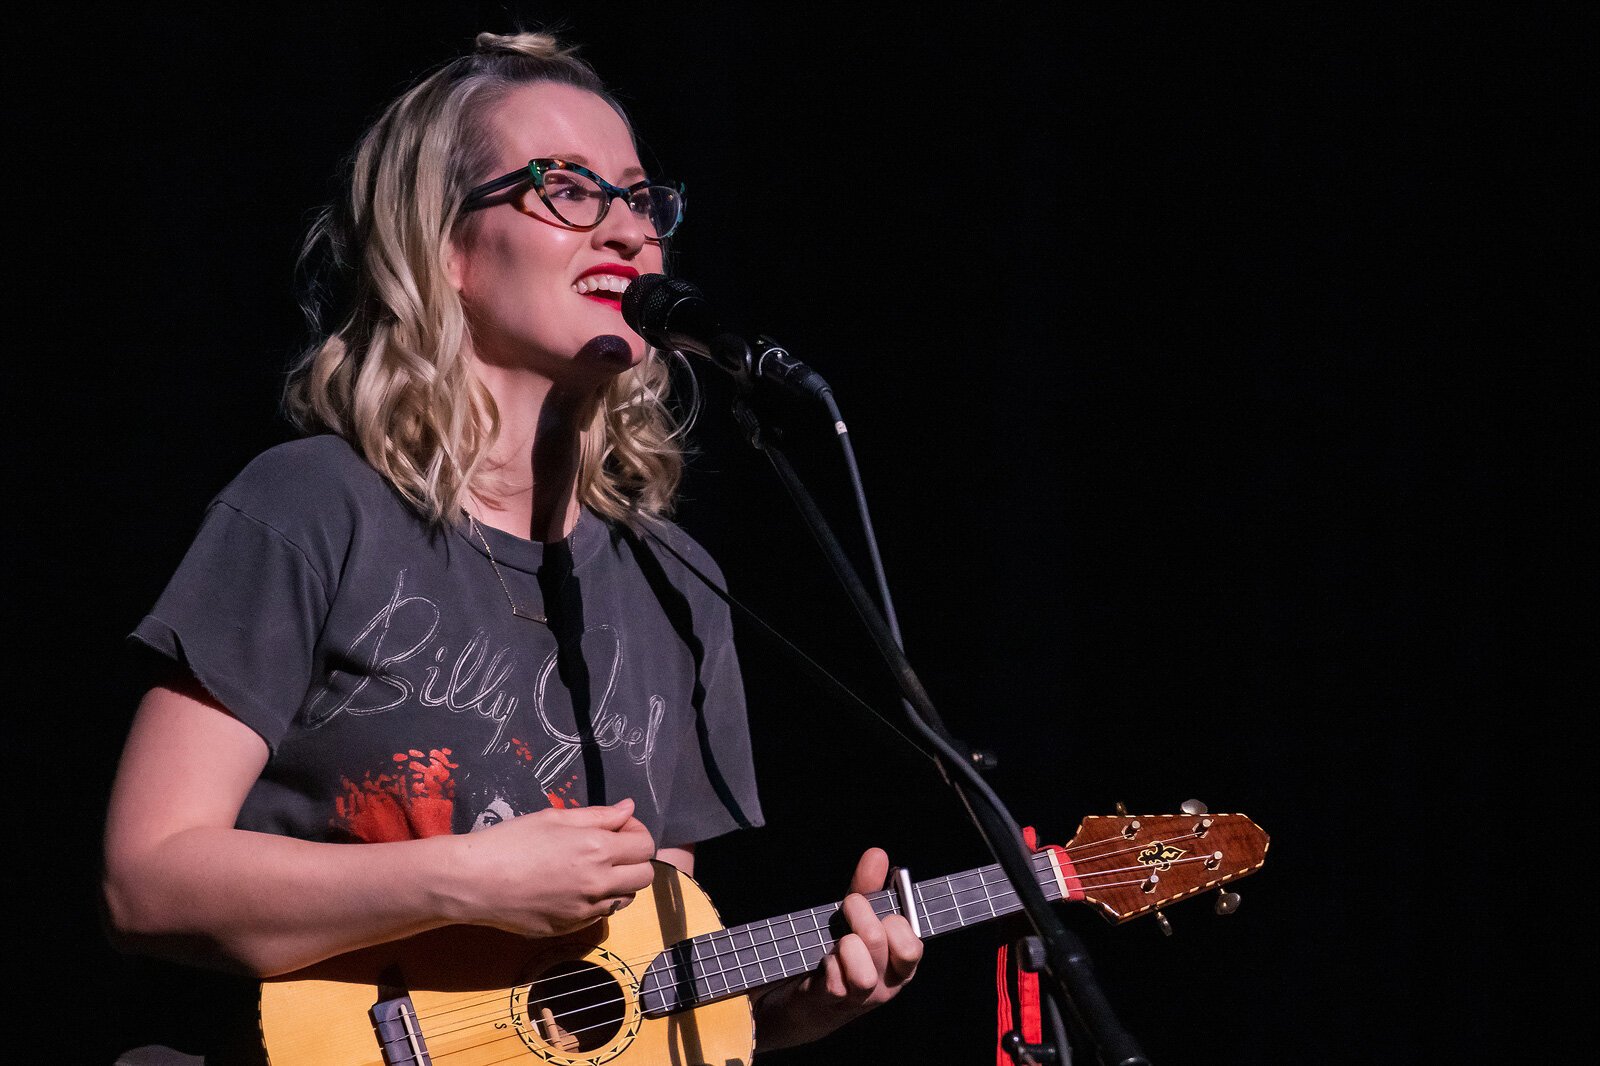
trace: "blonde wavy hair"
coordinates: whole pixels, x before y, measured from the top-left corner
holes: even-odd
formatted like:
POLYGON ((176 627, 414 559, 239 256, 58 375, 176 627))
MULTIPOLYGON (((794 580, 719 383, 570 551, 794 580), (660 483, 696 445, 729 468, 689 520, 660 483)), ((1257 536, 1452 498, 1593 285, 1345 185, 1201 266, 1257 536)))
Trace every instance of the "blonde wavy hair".
MULTIPOLYGON (((487 112, 515 87, 551 81, 595 92, 628 119, 590 66, 552 36, 540 33, 478 34, 475 51, 443 66, 396 99, 362 137, 351 160, 348 193, 320 213, 302 248, 306 309, 318 338, 292 368, 285 394, 285 411, 303 433, 332 432, 344 437, 429 520, 440 525, 458 521, 469 493, 486 490, 484 466, 501 424, 496 404, 467 361, 470 337, 462 304, 445 271, 445 244, 462 220, 461 202, 493 162, 491 138, 482 133, 487 112)), ((580 438, 579 501, 608 518, 626 522, 669 513, 683 468, 679 425, 667 405, 670 371, 662 353, 650 348, 643 363, 611 380, 580 438)))

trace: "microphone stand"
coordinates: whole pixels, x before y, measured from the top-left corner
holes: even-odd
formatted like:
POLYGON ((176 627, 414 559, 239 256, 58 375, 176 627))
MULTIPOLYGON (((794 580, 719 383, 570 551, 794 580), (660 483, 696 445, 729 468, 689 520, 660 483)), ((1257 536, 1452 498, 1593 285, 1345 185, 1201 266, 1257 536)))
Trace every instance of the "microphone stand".
MULTIPOLYGON (((775 353, 787 360, 788 354, 761 337, 761 357, 753 357, 748 343, 730 332, 715 339, 712 359, 725 368, 744 368, 732 373, 737 385, 733 416, 751 444, 769 459, 839 579, 900 690, 909 725, 939 753, 935 761, 948 784, 953 787, 1013 887, 1043 947, 1042 958, 1034 958, 1042 978, 1040 984, 1065 1016, 1089 1037, 1103 1066, 1150 1066, 1136 1040, 1121 1025, 1099 985, 1082 942, 1061 923, 1033 877, 1030 854, 1023 841, 1020 827, 975 768, 982 758, 963 751, 943 723, 890 628, 805 485, 761 421, 756 405, 761 360, 775 353)), ((1008 1050, 1019 1063, 1030 1060, 1067 1063, 1071 1053, 1062 1035, 1059 1048, 1031 1048, 1009 1039, 1008 1050)), ((826 384, 810 391, 825 403, 841 437, 848 432, 826 384)))

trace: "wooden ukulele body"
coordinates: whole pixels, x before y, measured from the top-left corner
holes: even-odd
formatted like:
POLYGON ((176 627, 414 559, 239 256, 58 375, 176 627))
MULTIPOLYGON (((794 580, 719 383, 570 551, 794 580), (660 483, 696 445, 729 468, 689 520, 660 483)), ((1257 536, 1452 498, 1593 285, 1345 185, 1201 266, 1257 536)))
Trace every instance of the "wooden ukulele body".
POLYGON ((571 1066, 747 1066, 753 1053, 754 1029, 749 996, 740 995, 664 1017, 645 1017, 640 1007, 639 986, 646 968, 666 946, 723 928, 709 897, 694 881, 666 863, 656 862, 656 881, 620 912, 578 933, 561 938, 532 940, 481 927, 451 927, 339 958, 262 985, 260 1011, 263 1044, 271 1066, 389 1066, 397 1062, 481 1066, 523 1063, 571 1066), (384 1058, 370 1013, 377 1003, 408 995, 425 1058, 403 1048, 384 1058))

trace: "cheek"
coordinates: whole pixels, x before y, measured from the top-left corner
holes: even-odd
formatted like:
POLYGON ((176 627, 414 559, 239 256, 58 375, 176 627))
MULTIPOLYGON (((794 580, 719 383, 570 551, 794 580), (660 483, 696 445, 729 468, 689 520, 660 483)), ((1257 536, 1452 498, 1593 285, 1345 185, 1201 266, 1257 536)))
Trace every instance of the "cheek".
POLYGON ((493 301, 497 295, 512 293, 528 293, 541 285, 566 283, 576 249, 573 234, 534 224, 512 228, 487 228, 477 236, 463 257, 463 293, 476 293, 481 300, 493 301))

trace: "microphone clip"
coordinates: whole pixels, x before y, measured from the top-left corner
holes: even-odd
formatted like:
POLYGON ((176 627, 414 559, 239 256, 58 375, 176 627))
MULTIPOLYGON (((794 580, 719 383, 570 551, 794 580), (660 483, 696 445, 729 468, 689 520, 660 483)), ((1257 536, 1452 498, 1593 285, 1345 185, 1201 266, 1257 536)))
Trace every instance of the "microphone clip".
POLYGON ((710 343, 710 358, 734 378, 742 392, 752 391, 761 382, 769 383, 782 392, 804 398, 831 394, 831 388, 822 376, 793 356, 779 343, 764 335, 758 335, 752 343, 738 333, 728 330, 714 337, 710 343))

